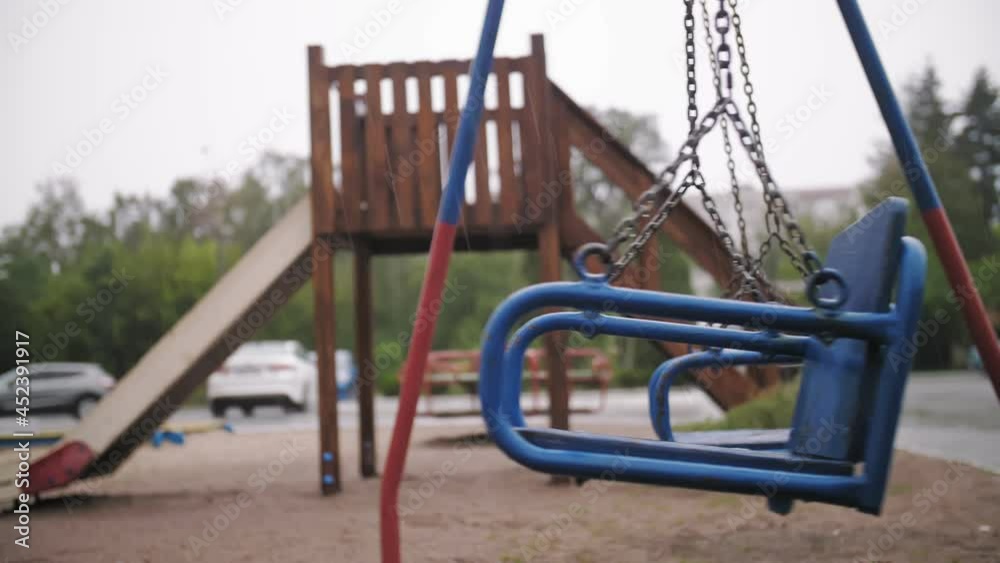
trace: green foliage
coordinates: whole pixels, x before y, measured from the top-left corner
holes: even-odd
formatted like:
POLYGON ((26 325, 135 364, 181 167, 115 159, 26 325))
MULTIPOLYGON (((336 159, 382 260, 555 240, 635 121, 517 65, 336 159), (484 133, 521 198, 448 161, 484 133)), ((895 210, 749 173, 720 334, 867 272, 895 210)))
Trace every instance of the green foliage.
MULTIPOLYGON (((61 179, 40 184, 37 199, 20 224, 4 230, 0 242, 0 326, 9 335, 16 329, 31 334, 34 359, 93 361, 122 376, 308 189, 309 167, 304 158, 268 154, 233 185, 193 178, 178 179, 167 196, 117 195, 110 209, 95 213, 87 211, 73 181, 61 179)), ((910 117, 973 272, 991 272, 997 257, 997 172, 1000 162, 1000 113, 996 91, 985 72, 978 73, 968 96, 957 105, 941 101, 935 74, 929 70, 911 89, 910 117)), ((440 350, 477 348, 484 323, 497 304, 514 290, 539 280, 536 252, 492 252, 487 254, 457 253, 452 260, 448 290, 433 345, 440 350)), ((369 367, 381 393, 398 392, 397 374, 405 355, 414 310, 427 264, 424 255, 378 257, 372 265, 376 364, 369 367)), ((630 208, 627 197, 580 154, 573 155, 575 205, 585 220, 605 235, 630 208)), ((611 109, 594 113, 627 145, 652 166, 664 160, 667 150, 652 118, 611 109)), ((644 341, 608 337, 592 342, 613 356, 617 385, 643 385, 663 357, 644 341)), ((257 334, 258 338, 294 339, 314 347, 312 293, 307 283, 257 334)), ((344 251, 334 258, 338 348, 354 348, 352 256, 344 251)), ((690 293, 690 266, 687 258, 661 236, 659 257, 650 268, 666 291, 690 293)), ((873 203, 889 195, 909 196, 902 173, 886 151, 878 157, 875 176, 864 185, 867 201, 873 203)), ((918 360, 923 366, 948 365, 952 348, 967 341, 961 322, 950 322, 921 352, 918 360)), ((942 268, 932 259, 925 314, 953 305, 942 268)), ((993 274, 977 276, 985 300, 994 310, 1000 306, 1000 280, 993 274)), ((837 228, 802 222, 819 250, 824 251, 837 228)), ((915 210, 908 230, 930 243, 915 210)), ((14 358, 10 337, 0 347, 1 357, 14 358)), ((772 424, 753 414, 754 424, 772 424)))
POLYGON ((745 428, 752 429, 763 429, 786 428, 790 426, 793 415, 799 388, 799 383, 797 379, 790 382, 783 383, 777 387, 746 403, 728 411, 723 419, 716 421, 708 421, 679 426, 676 430, 683 431, 729 430, 745 428))
MULTIPOLYGON (((196 178, 179 178, 165 197, 117 194, 110 209, 95 213, 87 212, 74 181, 61 179, 40 184, 36 201, 21 224, 7 229, 0 240, 0 326, 9 334, 18 329, 31 335, 34 360, 96 361, 118 376, 123 375, 294 203, 308 192, 309 168, 306 159, 268 153, 233 185, 196 178)), ((486 253, 457 253, 452 259, 446 295, 433 345, 438 349, 468 349, 478 347, 483 326, 496 305, 510 293, 538 280, 539 265, 536 252, 494 252, 486 253)), ((399 387, 397 377, 409 340, 413 313, 427 265, 425 255, 377 257, 373 265, 374 340, 376 365, 367 367, 381 393, 396 394, 399 387)), ((254 336, 261 339, 294 339, 314 348, 312 290, 307 283, 254 336)), ((334 257, 337 348, 354 348, 354 288, 352 256, 345 250, 334 257)), ((599 115, 643 156, 655 161, 664 148, 651 118, 610 110, 599 115)), ((628 207, 625 197, 592 165, 578 158, 573 164, 577 190, 628 207)), ((654 271, 666 288, 688 292, 688 261, 665 243, 654 271)), ((602 343, 617 357, 620 348, 631 367, 651 372, 661 357, 646 344, 632 342, 618 347, 611 341, 602 343)), ((580 211, 593 226, 616 218, 611 207, 591 198, 580 211)), ((12 339, 5 339, 3 357, 13 358, 12 339)))
MULTIPOLYGON (((1000 185, 996 173, 1000 163, 1000 107, 995 89, 984 71, 978 72, 967 96, 957 104, 948 104, 940 97, 940 85, 934 69, 928 68, 909 87, 908 117, 951 223, 985 302, 995 310, 1000 301, 1000 290, 995 263, 998 257, 996 224, 999 218, 996 200, 1000 185)), ((930 258, 923 314, 924 319, 946 317, 950 319, 919 348, 915 363, 919 368, 947 368, 963 361, 964 353, 955 356, 954 351, 967 346, 969 339, 945 272, 907 186, 906 178, 892 153, 884 150, 877 160, 877 175, 863 185, 867 204, 873 205, 890 196, 906 197, 911 200, 908 234, 918 237, 928 250, 930 258)))

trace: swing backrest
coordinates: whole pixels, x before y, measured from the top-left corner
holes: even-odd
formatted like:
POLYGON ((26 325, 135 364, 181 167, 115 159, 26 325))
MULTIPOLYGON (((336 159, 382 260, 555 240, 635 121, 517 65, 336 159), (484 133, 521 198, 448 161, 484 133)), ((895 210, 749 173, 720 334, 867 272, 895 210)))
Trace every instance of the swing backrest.
MULTIPOLYGON (((804 365, 800 391, 794 416, 789 447, 795 454, 856 462, 861 461, 881 364, 881 352, 878 347, 858 340, 839 339, 830 344, 830 352, 824 360, 809 360, 804 365)), ((835 269, 842 275, 849 289, 847 298, 839 310, 853 312, 888 312, 902 249, 901 245, 907 214, 907 200, 893 197, 884 201, 833 239, 824 266, 835 269)), ((831 293, 832 288, 823 287, 819 294, 831 293)))

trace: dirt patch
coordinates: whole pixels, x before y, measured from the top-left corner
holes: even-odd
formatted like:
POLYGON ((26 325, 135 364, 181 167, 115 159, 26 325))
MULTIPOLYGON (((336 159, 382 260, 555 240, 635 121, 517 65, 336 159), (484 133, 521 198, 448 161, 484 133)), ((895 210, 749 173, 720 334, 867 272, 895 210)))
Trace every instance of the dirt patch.
MULTIPOLYGON (((799 503, 788 518, 768 514, 761 498, 595 481, 582 486, 552 486, 547 477, 519 467, 493 447, 479 447, 474 439, 481 426, 416 431, 401 495, 404 559, 410 561, 683 561, 688 563, 718 561, 939 561, 983 562, 1000 560, 1000 476, 968 467, 900 452, 897 456, 884 513, 879 519, 836 507, 799 503)), ((306 432, 293 434, 193 435, 184 447, 143 448, 116 476, 77 487, 66 496, 44 500, 33 511, 31 552, 12 547, 11 515, 0 518, 0 554, 12 562, 293 562, 378 560, 378 479, 360 480, 353 432, 342 434, 344 494, 326 498, 319 496, 317 434, 306 432)), ((377 437, 381 446, 389 442, 384 431, 377 437)))

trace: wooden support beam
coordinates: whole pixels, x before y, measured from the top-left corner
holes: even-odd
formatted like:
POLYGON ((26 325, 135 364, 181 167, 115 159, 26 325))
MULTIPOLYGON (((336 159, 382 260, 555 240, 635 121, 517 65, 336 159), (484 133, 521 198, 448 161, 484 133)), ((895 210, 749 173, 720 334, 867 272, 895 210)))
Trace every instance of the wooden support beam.
POLYGON ((375 366, 373 348, 373 326, 374 312, 372 304, 371 245, 369 240, 356 237, 354 251, 354 273, 356 361, 363 375, 358 378, 359 432, 360 470, 363 477, 373 477, 377 475, 374 415, 374 376, 377 372, 373 369, 369 370, 375 366))
POLYGON ((369 229, 377 230, 391 227, 390 214, 392 204, 388 182, 388 166, 385 121, 382 114, 381 83, 383 69, 382 65, 365 65, 366 82, 365 155, 368 171, 366 175, 367 185, 367 197, 366 206, 369 229))
POLYGON ((354 74, 349 67, 341 67, 338 81, 341 151, 341 190, 344 207, 345 227, 348 232, 360 229, 363 219, 361 202, 364 198, 363 171, 363 164, 360 157, 362 153, 360 145, 363 141, 363 133, 360 129, 360 122, 356 110, 357 98, 354 91, 354 74))
POLYGON ((418 201, 419 215, 419 226, 427 228, 433 228, 442 190, 440 151, 439 153, 440 140, 438 134, 438 121, 433 112, 430 69, 428 63, 417 63, 416 68, 417 75, 419 106, 417 120, 417 149, 422 158, 418 161, 419 193, 418 201))
POLYGON ((334 225, 334 214, 332 213, 334 198, 332 154, 330 123, 330 84, 323 60, 323 48, 318 46, 309 46, 308 51, 310 119, 311 131, 311 163, 314 228, 315 232, 332 232, 334 225))
MULTIPOLYGON (((570 429, 569 415, 568 380, 563 353, 565 346, 565 333, 553 332, 544 337, 547 359, 550 424, 551 428, 570 429)), ((544 222, 539 233, 539 253, 541 282, 552 282, 561 280, 561 267, 559 217, 559 195, 557 191, 546 201, 550 203, 541 210, 544 222)), ((525 77, 526 87, 533 109, 532 113, 535 124, 549 123, 549 83, 546 77, 544 42, 540 33, 531 36, 531 59, 530 72, 525 77)), ((535 137, 537 154, 535 174, 530 181, 539 183, 529 193, 541 193, 542 185, 547 185, 557 177, 558 141, 549 127, 540 127, 527 133, 535 137)), ((554 477, 553 482, 569 482, 566 478, 554 477)))
POLYGON ((393 88, 393 119, 390 120, 392 133, 391 144, 392 148, 391 177, 389 184, 395 208, 390 210, 390 215, 401 228, 411 228, 415 226, 416 171, 409 159, 414 146, 410 117, 407 110, 406 81, 405 65, 401 64, 390 65, 389 77, 391 77, 393 88))
POLYGON ((335 367, 335 327, 333 263, 333 247, 323 243, 322 233, 331 232, 334 227, 335 193, 333 187, 329 100, 330 83, 323 61, 322 47, 312 46, 308 48, 311 138, 311 169, 312 173, 311 208, 313 239, 310 252, 313 266, 312 278, 314 297, 314 326, 317 356, 319 404, 321 490, 325 495, 341 491, 340 459, 337 408, 337 391, 335 367))
POLYGON ((314 327, 317 357, 320 448, 321 492, 326 495, 341 492, 341 474, 338 420, 338 398, 335 363, 336 341, 334 294, 333 255, 332 246, 326 248, 317 238, 312 245, 312 258, 315 265, 312 278, 315 305, 314 314, 314 327))
POLYGON ((513 223, 518 207, 518 203, 521 199, 520 188, 515 176, 515 169, 513 153, 513 137, 510 98, 510 85, 509 81, 510 65, 508 60, 504 59, 494 62, 497 90, 496 126, 497 134, 497 143, 500 184, 500 224, 513 223))

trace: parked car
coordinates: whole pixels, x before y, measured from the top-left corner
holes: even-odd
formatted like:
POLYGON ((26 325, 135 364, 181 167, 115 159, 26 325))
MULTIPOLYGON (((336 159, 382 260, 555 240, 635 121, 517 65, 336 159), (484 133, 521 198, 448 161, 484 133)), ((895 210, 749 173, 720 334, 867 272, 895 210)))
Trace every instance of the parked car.
POLYGON ((966 356, 967 369, 982 372, 980 373, 985 373, 984 368, 978 349, 973 345, 968 348, 967 357, 966 356))
POLYGON ((301 344, 295 341, 256 341, 244 344, 219 367, 208 379, 207 394, 213 416, 222 417, 229 407, 239 407, 246 416, 251 416, 255 407, 266 405, 279 405, 287 412, 300 412, 306 409, 310 395, 315 387, 316 369, 301 344))
MULTIPOLYGON (((96 363, 80 363, 61 362, 29 364, 28 387, 29 413, 47 412, 72 414, 78 418, 85 416, 110 389, 114 387, 116 380, 96 363)), ((7 413, 16 411, 16 370, 12 369, 0 376, 0 411, 7 413)))
MULTIPOLYGON (((355 362, 352 351, 345 349, 338 349, 335 353, 335 376, 337 383, 337 391, 338 399, 342 400, 351 397, 355 387, 358 374, 358 368, 355 362)), ((316 351, 308 351, 307 356, 315 367, 318 359, 316 351)))

